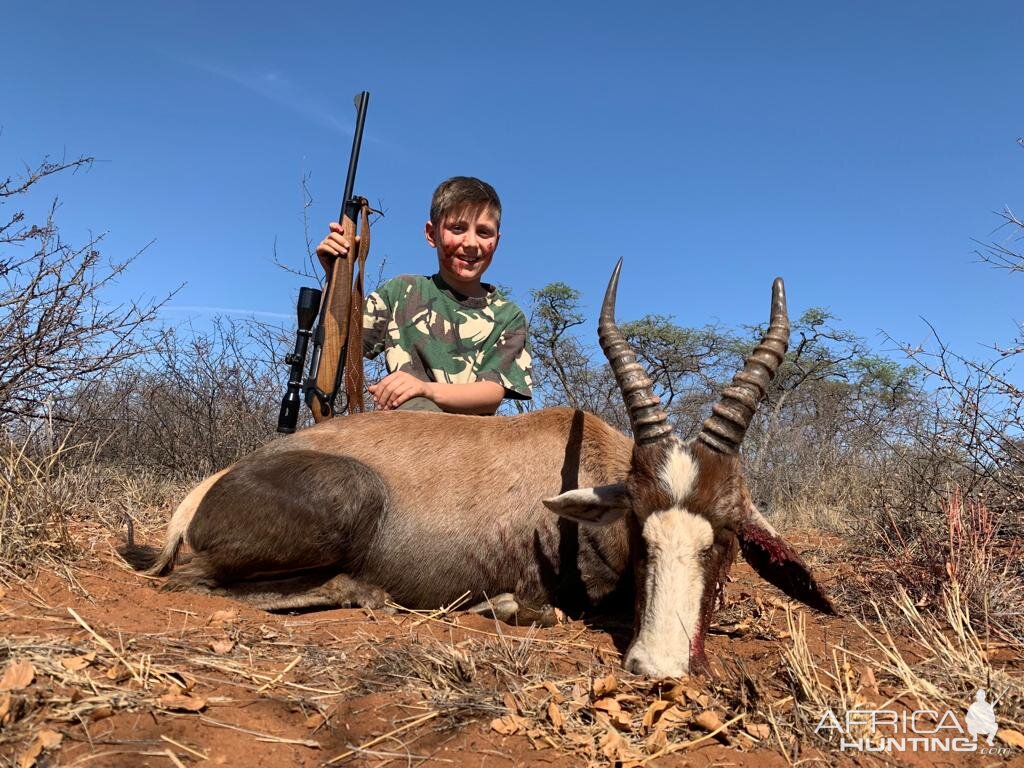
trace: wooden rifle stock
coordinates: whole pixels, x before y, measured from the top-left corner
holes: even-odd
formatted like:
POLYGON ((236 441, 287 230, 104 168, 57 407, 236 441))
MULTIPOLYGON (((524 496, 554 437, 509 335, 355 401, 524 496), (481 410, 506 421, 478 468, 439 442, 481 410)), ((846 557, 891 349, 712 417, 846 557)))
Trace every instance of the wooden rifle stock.
POLYGON ((353 240, 353 247, 347 257, 321 260, 328 277, 321 307, 322 342, 314 392, 309 403, 314 419, 318 423, 335 415, 334 401, 343 383, 345 388, 349 412, 364 411, 362 365, 362 332, 364 267, 369 248, 370 234, 368 218, 369 206, 365 198, 356 198, 346 205, 340 221, 344 234, 353 240), (356 218, 361 219, 361 227, 356 226, 356 218))
POLYGON ((354 243, 347 257, 319 259, 327 274, 317 327, 314 336, 314 350, 310 372, 311 381, 307 394, 307 401, 316 423, 335 416, 335 399, 344 382, 349 412, 363 411, 362 340, 363 289, 364 268, 370 245, 369 204, 365 198, 353 196, 355 176, 369 96, 369 92, 364 91, 356 97, 357 118, 339 222, 344 234, 354 243))

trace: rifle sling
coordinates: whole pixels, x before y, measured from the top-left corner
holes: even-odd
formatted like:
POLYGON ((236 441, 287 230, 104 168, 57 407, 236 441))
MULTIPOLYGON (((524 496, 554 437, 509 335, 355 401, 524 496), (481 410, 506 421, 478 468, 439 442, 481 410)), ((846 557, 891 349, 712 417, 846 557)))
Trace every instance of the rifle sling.
MULTIPOLYGON (((357 257, 357 269, 351 293, 350 308, 350 318, 344 350, 344 386, 349 413, 363 412, 365 408, 363 394, 364 388, 363 359, 363 323, 365 266, 370 247, 371 231, 369 221, 370 206, 366 198, 358 198, 360 203, 360 236, 357 257)), ((337 381, 335 388, 335 395, 340 386, 341 382, 337 381)))
MULTIPOLYGON (((323 300, 327 308, 323 321, 322 353, 310 404, 314 419, 317 423, 335 416, 334 403, 343 380, 346 386, 346 394, 350 412, 355 408, 363 411, 362 384, 362 322, 365 263, 369 250, 370 231, 369 222, 369 204, 365 198, 358 197, 360 226, 356 231, 359 236, 357 251, 346 258, 333 258, 329 264, 320 259, 329 277, 323 300), (353 268, 358 262, 358 272, 353 268)), ((352 221, 354 231, 356 222, 352 221)))

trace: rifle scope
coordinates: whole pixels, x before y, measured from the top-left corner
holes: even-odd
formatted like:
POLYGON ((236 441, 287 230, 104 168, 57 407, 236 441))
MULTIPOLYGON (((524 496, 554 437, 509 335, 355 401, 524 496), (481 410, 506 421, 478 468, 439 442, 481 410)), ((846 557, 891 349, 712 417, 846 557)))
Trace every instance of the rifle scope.
POLYGON ((312 326, 317 317, 321 299, 321 291, 315 288, 301 287, 297 303, 298 326, 294 351, 285 357, 284 362, 290 366, 289 380, 286 393, 282 399, 277 428, 278 432, 289 434, 295 432, 302 400, 299 393, 303 386, 303 376, 308 343, 312 334, 312 326))
MULTIPOLYGON (((291 433, 295 431, 302 399, 300 391, 311 408, 315 397, 327 411, 327 417, 333 414, 333 406, 342 376, 345 351, 342 347, 340 360, 331 359, 336 383, 330 392, 322 392, 318 386, 321 357, 325 339, 325 321, 335 302, 335 289, 340 287, 332 285, 332 270, 328 268, 324 291, 306 287, 300 290, 297 307, 298 327, 294 352, 285 357, 285 363, 291 366, 286 394, 282 400, 277 429, 278 433, 291 433), (311 339, 309 378, 303 379, 307 349, 311 339), (320 304, 324 293, 328 300, 320 304)), ((354 197, 355 176, 370 93, 363 91, 354 98, 357 116, 339 223, 351 222, 349 234, 355 234, 355 221, 361 207, 360 199, 354 197)), ((351 292, 351 285, 342 287, 351 292)), ((348 269, 349 282, 353 272, 348 269)), ((314 409, 314 418, 320 419, 314 409)))

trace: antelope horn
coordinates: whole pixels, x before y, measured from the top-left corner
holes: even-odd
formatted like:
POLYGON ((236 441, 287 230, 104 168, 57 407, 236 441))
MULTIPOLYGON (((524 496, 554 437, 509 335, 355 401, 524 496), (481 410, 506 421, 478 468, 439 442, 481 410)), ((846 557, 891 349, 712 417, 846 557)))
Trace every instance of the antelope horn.
POLYGON ((652 393, 652 383, 641 365, 637 362, 635 354, 615 323, 614 317, 617 288, 622 262, 621 257, 616 265, 608 285, 601 310, 598 328, 599 343, 611 367, 627 408, 635 443, 645 445, 660 442, 671 433, 672 429, 667 420, 667 416, 660 406, 660 399, 652 393))
POLYGON ((736 374, 731 384, 723 389, 719 403, 713 405, 712 414, 704 423, 697 438, 710 448, 724 454, 737 454, 754 414, 768 386, 781 364, 788 346, 790 332, 783 280, 776 277, 772 289, 772 303, 769 327, 762 341, 747 358, 743 369, 736 374))

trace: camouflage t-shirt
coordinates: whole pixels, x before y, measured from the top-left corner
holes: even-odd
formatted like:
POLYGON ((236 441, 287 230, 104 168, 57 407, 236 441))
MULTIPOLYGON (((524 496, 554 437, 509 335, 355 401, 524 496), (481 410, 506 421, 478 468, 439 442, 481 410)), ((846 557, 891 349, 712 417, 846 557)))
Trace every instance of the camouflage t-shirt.
POLYGON ((526 399, 531 397, 531 361, 527 338, 527 324, 523 312, 491 286, 484 284, 489 295, 479 298, 468 297, 451 289, 436 273, 433 277, 404 275, 391 279, 367 297, 364 310, 363 352, 366 357, 373 358, 383 351, 388 372, 405 371, 423 380, 445 383, 469 383, 477 381, 492 381, 504 386, 507 398, 526 399))

